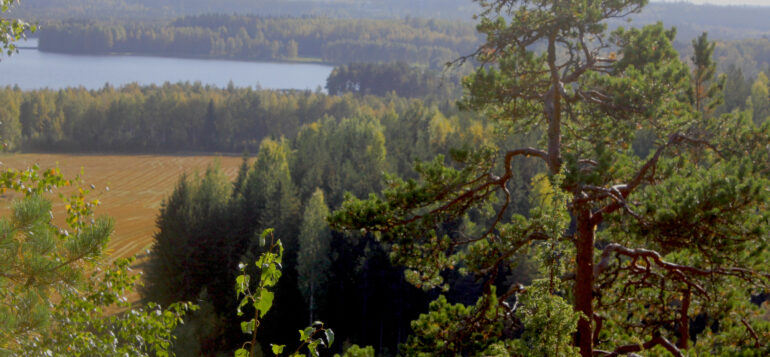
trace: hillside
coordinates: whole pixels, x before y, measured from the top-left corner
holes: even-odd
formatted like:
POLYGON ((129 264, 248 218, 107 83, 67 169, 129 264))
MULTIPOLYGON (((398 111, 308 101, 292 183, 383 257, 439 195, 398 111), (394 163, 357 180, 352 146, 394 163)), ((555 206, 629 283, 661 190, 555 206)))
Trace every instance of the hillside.
MULTIPOLYGON (((472 16, 479 11, 475 3, 465 0, 427 0, 419 1, 397 0, 370 0, 366 1, 334 0, 317 1, 307 0, 271 0, 259 1, 237 0, 208 1, 200 0, 138 0, 134 1, 116 0, 38 0, 22 2, 20 7, 12 10, 12 15, 42 23, 54 20, 83 19, 109 19, 121 21, 162 21, 182 16, 212 13, 289 17, 322 16, 345 18, 400 18, 409 17, 440 18, 473 22, 472 16)), ((676 26, 679 30, 679 39, 688 41, 704 31, 708 31, 712 39, 726 40, 770 35, 770 7, 695 5, 687 3, 650 3, 641 14, 631 16, 631 24, 637 26, 661 21, 667 26, 676 26)), ((626 21, 617 20, 611 26, 625 25, 626 21)))

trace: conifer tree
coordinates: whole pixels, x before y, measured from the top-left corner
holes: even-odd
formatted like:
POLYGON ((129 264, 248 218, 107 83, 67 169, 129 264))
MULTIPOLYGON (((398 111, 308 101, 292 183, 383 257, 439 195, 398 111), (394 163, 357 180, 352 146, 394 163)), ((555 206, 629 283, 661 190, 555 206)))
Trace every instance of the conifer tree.
POLYGON ((93 203, 85 200, 82 192, 67 204, 67 226, 59 228, 52 223, 52 203, 42 196, 54 188, 69 184, 55 169, 41 171, 36 167, 23 171, 7 170, 0 174, 0 190, 22 193, 23 197, 12 203, 10 215, 0 220, 0 326, 0 351, 17 347, 33 336, 36 332, 49 324, 54 296, 57 290, 77 287, 85 269, 91 266, 99 257, 112 231, 113 224, 110 219, 103 217, 96 219, 92 225, 87 223, 93 216, 93 203))
MULTIPOLYGON (((477 305, 458 319, 436 320, 437 326, 423 332, 435 355, 481 355, 517 351, 516 325, 524 330, 557 324, 539 309, 568 301, 579 316, 573 341, 582 356, 611 356, 650 350, 654 354, 684 355, 688 349, 707 354, 767 353, 768 325, 756 316, 758 308, 750 303, 750 295, 768 286, 767 260, 769 179, 768 143, 770 126, 757 127, 743 114, 702 121, 692 105, 690 72, 671 45, 676 33, 659 24, 637 29, 606 31, 605 21, 639 11, 646 0, 478 0, 483 10, 478 28, 488 38, 474 55, 483 66, 467 79, 463 107, 483 112, 502 136, 525 132, 542 136, 537 146, 513 148, 492 145, 453 152, 454 163, 446 163, 443 157, 416 166, 420 180, 390 178, 383 193, 363 201, 352 197, 330 218, 335 227, 370 231, 390 245, 392 260, 407 267, 406 279, 423 288, 445 287, 442 273, 456 268, 484 282, 484 292, 477 305), (550 189, 525 217, 508 211, 515 160, 538 160, 544 169, 550 189), (500 274, 514 268, 521 254, 540 262, 541 278, 533 286, 505 283, 500 274), (645 157, 636 156, 630 147, 635 135, 642 130, 652 134, 656 147, 645 157), (482 233, 472 236, 462 229, 446 230, 446 222, 457 222, 473 216, 482 233), (719 323, 719 329, 694 336, 696 315, 719 323), (483 218, 490 207, 494 213, 483 218)), ((545 328, 533 343, 562 340, 549 334, 569 334, 569 329, 545 328)), ((548 346, 530 346, 540 351, 548 346)))
POLYGON ((769 115, 770 117, 770 89, 769 82, 770 82, 764 72, 760 72, 751 87, 751 96, 747 101, 749 105, 746 107, 751 111, 754 122, 758 125, 766 120, 769 115))
POLYGON ((323 289, 322 288, 327 279, 331 263, 330 258, 330 247, 331 233, 326 222, 329 211, 325 203, 323 191, 316 188, 305 208, 300 228, 298 257, 297 258, 298 286, 308 305, 310 324, 314 321, 315 315, 323 289))
POLYGON ((112 220, 106 217, 95 217, 94 209, 100 201, 86 199, 90 190, 80 187, 70 196, 61 195, 65 200, 65 225, 59 226, 55 222, 51 203, 44 195, 59 187, 72 184, 73 180, 65 180, 56 169, 42 170, 35 166, 24 171, 6 170, 0 173, 0 192, 10 191, 21 197, 12 203, 10 214, 0 220, 0 355, 7 356, 96 355, 130 355, 134 356, 167 355, 174 339, 172 332, 186 311, 196 307, 188 303, 175 304, 166 309, 153 305, 131 307, 124 297, 131 291, 138 276, 128 274, 131 259, 118 259, 113 265, 100 272, 106 266, 101 258, 113 226, 112 220), (117 306, 129 310, 124 314, 106 316, 105 311, 109 306, 117 306))
POLYGON ((704 32, 702 35, 692 41, 694 53, 691 58, 694 67, 692 71, 694 108, 697 111, 705 115, 709 114, 718 106, 724 102, 724 98, 721 94, 726 82, 726 76, 722 75, 715 82, 714 78, 716 71, 716 64, 713 60, 713 55, 715 43, 708 41, 707 33, 704 32))
POLYGON ((216 167, 209 167, 202 177, 183 175, 170 197, 163 202, 157 222, 159 230, 155 237, 155 242, 150 253, 150 259, 145 270, 145 287, 143 291, 146 299, 166 306, 174 302, 198 299, 202 289, 206 289, 213 302, 225 308, 225 303, 231 300, 228 287, 240 258, 232 252, 241 248, 237 241, 229 238, 227 230, 230 184, 222 172, 216 167))

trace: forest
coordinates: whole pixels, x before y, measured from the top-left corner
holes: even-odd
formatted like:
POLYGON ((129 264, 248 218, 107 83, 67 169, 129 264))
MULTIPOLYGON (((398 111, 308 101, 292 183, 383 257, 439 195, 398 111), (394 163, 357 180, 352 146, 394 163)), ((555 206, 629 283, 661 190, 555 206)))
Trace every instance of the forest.
POLYGON ((74 53, 127 53, 172 56, 185 56, 223 58, 246 60, 306 60, 337 64, 352 62, 407 62, 438 68, 463 54, 472 52, 478 45, 479 39, 472 25, 468 23, 420 19, 386 20, 337 19, 318 17, 292 18, 264 18, 256 16, 216 15, 200 15, 175 19, 167 25, 130 24, 124 25, 86 21, 72 21, 44 26, 40 32, 39 48, 43 51, 74 53))
MULTIPOLYGON (((340 72, 330 76, 329 89, 340 95, 328 95, 320 92, 302 91, 255 90, 248 88, 216 88, 194 83, 165 84, 161 86, 144 86, 132 85, 116 88, 108 85, 98 90, 71 88, 57 91, 51 90, 23 91, 8 87, 0 89, 0 119, 4 123, 1 130, 7 150, 72 152, 155 153, 170 152, 224 152, 229 153, 256 152, 263 138, 295 137, 302 127, 329 117, 338 119, 371 116, 378 120, 389 117, 398 118, 411 112, 438 108, 449 117, 457 113, 454 103, 459 86, 449 78, 443 80, 436 72, 426 72, 422 87, 414 87, 399 95, 410 75, 424 71, 401 65, 394 68, 409 69, 396 76, 387 77, 389 81, 363 82, 355 93, 335 86, 335 79, 348 81, 355 80, 355 76, 340 72), (383 94, 378 97, 362 93, 383 94), (421 98, 407 99, 417 95, 421 98)), ((393 70, 393 65, 368 67, 366 78, 383 78, 382 71, 393 70)))
MULTIPOLYGON (((611 28, 606 21, 641 12, 646 0, 580 2, 495 0, 478 2, 478 35, 462 24, 436 20, 373 20, 212 15, 183 16, 166 25, 129 25, 73 21, 40 33, 40 47, 69 44, 73 51, 136 52, 189 56, 244 56, 250 59, 318 58, 338 65, 327 80, 326 92, 207 87, 198 83, 24 91, 11 87, 0 88, 0 136, 8 151, 103 153, 216 152, 243 154, 242 167, 232 181, 217 166, 183 175, 160 207, 153 247, 139 267, 131 260, 105 261, 103 251, 115 221, 97 215, 98 200, 90 197, 88 185, 48 167, 0 171, 0 188, 16 198, 0 225, 0 353, 12 355, 115 355, 244 356, 283 355, 297 347, 296 355, 387 356, 567 356, 669 355, 760 356, 770 354, 770 255, 770 71, 763 38, 716 42, 701 33, 680 53, 676 29, 660 23, 637 28, 611 28), (52 204, 44 193, 78 187, 64 195, 64 224, 54 222, 52 204), (128 272, 131 267, 142 269, 141 301, 133 304, 122 298, 141 278, 128 272), (436 71, 444 62, 462 54, 473 55, 457 73, 436 71), (396 51, 383 61, 366 57, 391 42, 415 51, 396 51), (184 40, 199 37, 211 41, 206 51, 191 53, 184 40)), ((29 25, 16 24, 3 44, 29 25)))

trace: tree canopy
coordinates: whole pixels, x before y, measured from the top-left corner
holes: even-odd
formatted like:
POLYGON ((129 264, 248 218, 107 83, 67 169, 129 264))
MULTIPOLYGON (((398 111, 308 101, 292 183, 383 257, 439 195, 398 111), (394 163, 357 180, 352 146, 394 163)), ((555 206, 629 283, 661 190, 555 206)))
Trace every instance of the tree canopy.
POLYGON ((36 166, 22 171, 8 169, 0 173, 0 192, 22 196, 11 204, 10 214, 0 220, 0 350, 0 354, 13 356, 18 355, 104 355, 167 356, 174 338, 172 333, 186 311, 196 307, 188 303, 174 303, 164 310, 153 304, 131 307, 124 296, 132 290, 138 277, 128 272, 132 260, 120 259, 109 265, 102 261, 102 254, 112 230, 113 221, 106 217, 95 217, 94 209, 100 201, 86 199, 90 190, 79 187, 69 197, 62 194, 66 225, 60 226, 54 223, 53 204, 43 195, 63 186, 78 185, 79 180, 65 180, 57 169, 42 170, 36 166), (105 310, 110 306, 129 310, 124 314, 106 315, 105 310))
POLYGON ((430 314, 453 314, 454 318, 432 320, 439 327, 415 331, 431 353, 447 355, 485 355, 499 351, 513 352, 532 329, 544 332, 539 341, 558 346, 557 337, 574 331, 574 344, 582 356, 625 354, 647 350, 681 356, 688 350, 710 354, 767 353, 768 325, 749 298, 769 286, 767 269, 769 156, 770 124, 755 125, 744 113, 711 118, 698 114, 704 97, 714 94, 699 90, 696 100, 690 70, 671 45, 676 33, 660 24, 608 32, 606 21, 640 11, 647 1, 478 0, 483 9, 478 27, 488 38, 473 56, 484 65, 467 79, 463 108, 480 111, 497 127, 498 143, 453 152, 451 163, 441 157, 415 166, 420 178, 412 181, 389 177, 384 191, 365 200, 350 197, 330 219, 335 227, 372 232, 390 247, 392 260, 407 267, 406 279, 422 288, 444 287, 446 273, 457 268, 485 283, 484 293, 474 307, 456 311, 448 305, 436 305, 430 314), (525 216, 509 210, 512 188, 516 183, 515 162, 536 160, 545 173, 533 182, 532 210, 525 216), (538 263, 541 279, 526 287, 505 277, 520 264, 522 255, 538 263), (540 136, 535 147, 506 147, 506 136, 524 133, 540 136), (570 318, 559 308, 566 300, 578 315, 577 326, 539 329, 570 318), (645 156, 638 156, 631 147, 642 132, 650 136, 655 147, 645 156), (466 221, 475 216, 475 223, 457 227, 447 223, 466 221), (704 330, 703 320, 710 321, 711 331, 704 330))

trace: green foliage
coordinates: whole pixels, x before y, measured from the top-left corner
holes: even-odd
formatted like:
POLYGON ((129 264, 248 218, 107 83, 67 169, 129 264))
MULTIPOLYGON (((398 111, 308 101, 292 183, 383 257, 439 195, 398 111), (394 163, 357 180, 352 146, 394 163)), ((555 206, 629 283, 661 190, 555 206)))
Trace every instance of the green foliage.
POLYGON ((708 41, 707 33, 703 33, 702 35, 692 41, 694 55, 690 58, 694 66, 692 75, 693 81, 693 89, 694 109, 705 114, 712 112, 717 106, 722 104, 724 100, 722 93, 726 80, 726 76, 720 76, 719 80, 713 81, 716 73, 716 64, 713 60, 713 55, 716 44, 708 41))
MULTIPOLYGON (((27 33, 36 31, 37 27, 19 19, 9 19, 0 17, 0 54, 11 55, 17 51, 16 46, 13 42, 26 38, 27 33)), ((18 0, 0 0, 0 14, 5 13, 17 5, 18 0)))
POLYGON ((493 293, 482 297, 475 306, 465 306, 461 304, 450 304, 443 295, 430 303, 430 312, 422 315, 411 323, 414 333, 400 349, 401 355, 416 356, 430 356, 434 355, 453 356, 571 356, 577 354, 577 350, 572 345, 571 335, 575 329, 578 315, 565 300, 552 292, 552 288, 548 280, 541 280, 536 282, 520 295, 514 306, 510 308, 507 304, 499 304, 493 293), (474 321, 469 326, 466 321, 474 321), (521 334, 516 338, 512 337, 521 334))
MULTIPOLYGON (((280 240, 274 240, 273 229, 266 229, 259 235, 260 245, 266 246, 266 250, 260 256, 255 263, 260 272, 260 277, 253 292, 250 283, 251 276, 245 272, 246 264, 240 264, 241 275, 237 276, 235 288, 236 294, 240 300, 237 310, 238 317, 244 314, 242 309, 249 304, 255 312, 252 318, 240 324, 242 332, 251 335, 251 341, 246 343, 234 353, 236 357, 243 356, 256 356, 258 346, 256 338, 258 329, 264 316, 273 307, 274 294, 269 288, 274 288, 281 276, 282 263, 284 249, 280 240), (266 242, 269 235, 270 242, 266 242), (249 350, 245 348, 250 345, 249 350)), ((299 351, 306 347, 309 354, 315 357, 319 356, 319 347, 330 347, 334 341, 334 332, 330 329, 324 327, 322 322, 314 322, 311 326, 299 331, 301 345, 289 356, 300 357, 299 351)), ((271 344, 271 350, 274 355, 278 356, 283 353, 285 345, 271 344)))
POLYGON ((499 345, 490 347, 491 351, 501 348, 501 352, 508 350, 511 355, 544 356, 573 356, 578 355, 578 350, 573 345, 571 336, 575 331, 576 323, 579 315, 575 312, 567 301, 558 295, 552 293, 551 283, 546 280, 535 281, 522 295, 517 303, 521 305, 514 309, 514 314, 525 327, 521 337, 512 341, 510 345, 499 345))
POLYGON ((231 284, 231 269, 235 269, 238 257, 231 257, 224 253, 231 249, 237 249, 239 242, 230 240, 224 235, 224 227, 228 221, 228 198, 230 194, 230 186, 221 170, 211 166, 202 177, 181 177, 172 195, 163 202, 157 224, 160 229, 156 236, 151 252, 152 257, 145 269, 145 286, 142 291, 147 299, 165 306, 178 301, 190 301, 198 298, 202 288, 206 288, 216 304, 224 304, 226 292, 231 284), (203 247, 217 247, 218 249, 203 250, 203 247))
POLYGON ((40 49, 47 51, 73 53, 112 53, 116 52, 241 59, 246 60, 313 60, 339 64, 353 62, 407 62, 439 68, 446 62, 472 50, 479 42, 470 24, 437 20, 426 21, 417 19, 381 20, 319 17, 297 18, 209 14, 184 17, 158 25, 136 23, 125 25, 87 21, 68 21, 48 26, 40 34, 40 49))
POLYGON ((25 171, 5 170, 0 175, 0 191, 10 190, 24 195, 12 204, 10 216, 0 219, 0 255, 2 259, 0 266, 0 285, 2 293, 1 315, 4 327, 0 332, 0 348, 14 348, 29 339, 36 331, 49 323, 51 299, 55 293, 69 287, 75 287, 82 276, 82 272, 98 260, 112 230, 112 221, 102 217, 92 223, 93 215, 92 209, 99 201, 85 201, 86 190, 81 189, 66 201, 67 227, 61 228, 54 225, 50 202, 41 195, 71 182, 64 179, 57 169, 41 170, 36 166, 25 171))
MULTIPOLYGON (((273 230, 269 229, 262 232, 259 237, 260 245, 264 246, 269 235, 270 241, 266 251, 260 255, 259 259, 255 263, 260 272, 260 278, 253 293, 250 286, 250 275, 245 273, 246 265, 241 263, 239 267, 241 272, 236 278, 235 290, 237 296, 240 300, 237 310, 238 317, 244 314, 242 308, 250 304, 255 311, 254 317, 240 324, 243 333, 252 335, 252 341, 245 343, 243 347, 235 352, 236 356, 248 354, 255 357, 257 345, 256 340, 257 331, 260 326, 260 321, 273 305, 274 293, 268 289, 275 286, 281 275, 281 267, 283 256, 283 246, 280 240, 275 241, 273 237, 273 230), (244 347, 248 344, 252 345, 248 351, 244 347)), ((282 351, 282 347, 273 347, 274 352, 277 348, 282 351)))
POLYGON ((330 273, 329 269, 331 264, 330 253, 331 233, 326 222, 329 211, 325 203, 323 191, 317 189, 311 197, 309 202, 305 206, 305 210, 300 228, 298 257, 297 258, 298 286, 307 303, 310 314, 309 321, 314 321, 314 314, 317 309, 317 303, 322 297, 323 287, 327 280, 330 273))
POLYGON ((300 188, 302 197, 309 197, 317 187, 323 190, 330 205, 334 206, 340 203, 345 192, 350 192, 356 195, 363 195, 380 188, 382 172, 387 169, 386 162, 388 151, 384 129, 380 122, 372 116, 359 116, 338 120, 326 116, 320 121, 304 127, 300 131, 295 140, 297 151, 292 167, 292 173, 300 188))
POLYGON ((405 344, 401 346, 400 351, 403 355, 416 356, 447 355, 447 356, 466 355, 475 356, 484 354, 488 345, 494 343, 503 338, 505 326, 503 321, 505 313, 503 309, 497 307, 497 301, 494 296, 481 297, 475 306, 465 306, 461 304, 450 304, 443 295, 432 301, 429 308, 430 312, 426 314, 421 314, 419 318, 411 323, 414 334, 410 336, 405 344), (478 322, 470 328, 463 322, 472 320, 478 322))
POLYGON ((280 140, 264 139, 261 144, 252 169, 246 178, 240 191, 235 198, 235 203, 241 212, 242 226, 247 227, 256 223, 257 227, 251 228, 254 235, 266 227, 275 227, 276 233, 282 236, 293 237, 287 244, 294 250, 296 246, 297 226, 286 224, 290 222, 298 222, 300 215, 300 202, 297 196, 297 189, 292 181, 289 164, 290 158, 290 149, 287 140, 280 140))
MULTIPOLYGON (((60 91, 42 90, 24 92, 8 87, 0 88, 0 117, 3 121, 0 133, 8 133, 3 139, 11 149, 55 150, 72 151, 147 152, 187 151, 256 152, 263 138, 295 138, 302 127, 318 122, 326 123, 329 117, 335 120, 325 128, 331 130, 345 120, 366 118, 367 124, 378 121, 385 125, 394 121, 404 123, 422 106, 424 112, 434 115, 440 109, 445 118, 459 126, 469 126, 475 119, 471 117, 464 123, 453 117, 454 109, 437 99, 411 100, 395 96, 383 97, 343 95, 331 96, 319 92, 258 90, 243 88, 221 89, 186 83, 143 87, 133 84, 118 88, 107 87, 99 90, 72 88, 60 91)), ((482 135, 474 131, 466 133, 459 129, 457 134, 443 137, 441 148, 446 148, 446 141, 466 135, 482 135)), ((307 198, 316 186, 312 186, 303 198, 307 198)))
POLYGON ((125 297, 127 293, 131 292, 139 276, 129 272, 134 259, 119 259, 104 271, 90 276, 84 286, 79 289, 69 289, 61 291, 60 300, 53 309, 50 325, 41 331, 39 338, 25 343, 21 348, 25 355, 110 356, 126 355, 139 356, 173 356, 172 348, 175 337, 172 332, 183 321, 183 317, 187 312, 196 310, 198 306, 188 303, 175 303, 164 309, 153 303, 149 303, 145 306, 132 307, 125 297), (119 308, 125 311, 108 314, 106 308, 114 309, 119 308))
POLYGON ((760 72, 751 87, 751 95, 747 100, 747 107, 751 112, 755 124, 759 125, 767 120, 768 116, 770 116, 770 92, 768 89, 768 79, 764 72, 760 72))
POLYGON ((173 339, 172 332, 186 311, 195 309, 194 305, 187 303, 177 303, 164 310, 153 304, 131 308, 124 296, 132 290, 138 276, 130 273, 129 267, 133 260, 118 260, 110 267, 103 271, 102 253, 112 231, 113 221, 104 217, 95 217, 94 210, 100 201, 87 199, 88 190, 78 186, 70 196, 59 195, 64 201, 66 227, 54 225, 52 205, 42 194, 69 184, 80 185, 80 180, 65 180, 57 169, 41 170, 36 166, 24 171, 5 170, 0 176, 3 193, 9 190, 22 195, 12 205, 10 215, 0 220, 0 310, 0 352, 4 355, 102 355, 169 356, 173 339), (116 314, 106 314, 106 308, 120 308, 126 311, 116 314))
POLYGON ((449 77, 448 73, 440 74, 434 71, 412 67, 404 62, 383 64, 369 63, 353 63, 336 67, 328 77, 326 83, 326 88, 331 96, 350 92, 360 94, 367 94, 383 96, 393 92, 402 97, 417 97, 424 98, 430 96, 442 99, 452 99, 459 96, 459 79, 449 77))
POLYGON ((417 323, 407 354, 430 353, 446 354, 507 353, 554 355, 579 353, 584 356, 639 352, 683 354, 697 338, 698 351, 759 353, 765 334, 750 327, 764 324, 755 316, 742 322, 737 315, 753 293, 769 288, 770 278, 766 270, 768 228, 767 198, 769 125, 755 125, 743 113, 717 118, 707 114, 719 97, 719 87, 706 86, 714 79, 710 45, 705 36, 696 41, 695 73, 682 62, 673 46, 676 33, 660 24, 608 32, 605 20, 637 12, 647 3, 643 0, 566 2, 553 0, 531 1, 477 1, 483 8, 478 29, 488 37, 474 58, 486 64, 466 79, 466 96, 460 105, 486 114, 501 136, 524 133, 541 137, 534 147, 508 147, 505 140, 453 152, 453 164, 441 157, 415 166, 419 179, 404 180, 390 175, 381 194, 362 199, 350 196, 330 218, 333 228, 368 231, 390 248, 392 261, 406 267, 406 280, 421 288, 451 288, 444 281, 454 268, 484 282, 485 289, 475 309, 451 305, 439 299, 417 323), (537 161, 548 170, 536 177, 528 215, 511 214, 511 189, 522 178, 513 172, 517 159, 537 161), (750 336, 733 340, 726 350, 717 339, 702 340, 690 334, 696 316, 703 314, 721 321, 719 334, 750 336), (544 279, 524 288, 501 274, 514 270, 523 257, 536 263, 544 279), (524 325, 522 335, 509 341, 487 337, 502 335, 493 328, 518 321, 524 325), (633 153, 639 134, 653 147, 643 158, 633 153), (545 307, 541 310, 525 306, 519 311, 506 305, 515 300, 545 307), (575 349, 568 347, 575 326, 575 349), (455 222, 471 222, 456 229, 455 222), (570 303, 577 314, 567 311, 570 303))
POLYGON ((349 347, 345 349, 342 355, 338 354, 335 354, 334 357, 375 357, 375 352, 373 347, 369 346, 364 347, 360 347, 354 344, 349 347))

